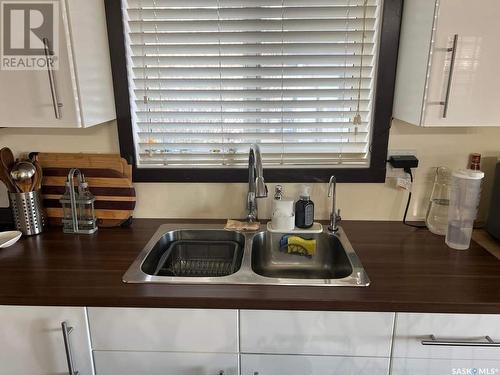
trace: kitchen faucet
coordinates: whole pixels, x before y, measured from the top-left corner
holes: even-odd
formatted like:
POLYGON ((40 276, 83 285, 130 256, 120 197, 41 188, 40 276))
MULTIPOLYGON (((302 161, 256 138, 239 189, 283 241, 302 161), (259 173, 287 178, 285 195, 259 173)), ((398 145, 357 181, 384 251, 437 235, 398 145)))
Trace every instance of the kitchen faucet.
POLYGON ((249 152, 249 161, 248 165, 249 185, 247 199, 247 211, 248 209, 247 221, 252 222, 257 221, 257 202, 256 198, 263 198, 268 196, 268 192, 263 175, 262 159, 261 156, 260 147, 256 144, 251 144, 249 152))
POLYGON ((340 209, 336 210, 336 177, 332 175, 330 178, 329 182, 328 191, 328 197, 332 197, 332 210, 330 214, 330 224, 328 228, 330 231, 334 232, 338 231, 338 224, 341 220, 340 213, 340 209))

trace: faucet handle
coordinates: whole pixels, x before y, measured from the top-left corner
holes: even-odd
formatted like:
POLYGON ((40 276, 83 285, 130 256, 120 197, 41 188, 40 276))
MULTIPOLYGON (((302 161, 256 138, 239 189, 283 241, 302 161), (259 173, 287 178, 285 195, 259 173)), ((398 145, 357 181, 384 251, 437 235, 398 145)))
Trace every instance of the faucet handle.
POLYGON ((335 222, 337 222, 341 221, 340 210, 339 208, 336 212, 334 212, 330 213, 330 220, 332 221, 334 218, 335 222))
POLYGON ((330 215, 330 224, 328 227, 329 230, 334 233, 338 231, 338 223, 341 221, 340 210, 339 208, 336 212, 332 211, 332 212, 330 215))

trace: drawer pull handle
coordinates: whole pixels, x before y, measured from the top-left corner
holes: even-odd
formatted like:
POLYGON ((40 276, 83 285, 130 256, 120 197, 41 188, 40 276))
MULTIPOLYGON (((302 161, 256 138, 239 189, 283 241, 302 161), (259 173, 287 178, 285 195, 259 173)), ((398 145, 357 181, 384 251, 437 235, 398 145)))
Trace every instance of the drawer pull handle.
POLYGON ((446 346, 457 346, 480 347, 500 347, 500 342, 495 341, 489 336, 485 336, 485 341, 471 341, 449 340, 438 340, 434 335, 430 335, 430 339, 421 341, 422 346, 423 345, 446 346))
POLYGON ((80 372, 74 370, 74 366, 73 361, 70 341, 69 340, 69 336, 73 330, 73 327, 68 327, 66 322, 62 322, 61 325, 63 336, 67 362, 68 366, 68 371, 69 375, 78 375, 79 373, 80 372))

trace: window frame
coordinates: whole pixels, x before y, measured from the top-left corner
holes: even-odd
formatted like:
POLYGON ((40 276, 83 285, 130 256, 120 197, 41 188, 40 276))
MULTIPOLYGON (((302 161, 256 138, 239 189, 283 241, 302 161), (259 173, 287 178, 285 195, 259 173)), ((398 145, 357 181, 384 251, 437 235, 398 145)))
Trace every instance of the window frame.
MULTIPOLYGON (((369 168, 264 168, 264 175, 267 182, 327 182, 333 173, 339 182, 368 183, 385 183, 387 153, 392 114, 402 12, 404 0, 383 0, 382 16, 375 96, 374 101, 370 164, 369 168)), ((135 149, 131 114, 125 41, 121 0, 105 0, 106 17, 115 100, 120 153, 133 167, 133 182, 248 182, 248 169, 241 168, 138 168, 136 164, 135 149)))

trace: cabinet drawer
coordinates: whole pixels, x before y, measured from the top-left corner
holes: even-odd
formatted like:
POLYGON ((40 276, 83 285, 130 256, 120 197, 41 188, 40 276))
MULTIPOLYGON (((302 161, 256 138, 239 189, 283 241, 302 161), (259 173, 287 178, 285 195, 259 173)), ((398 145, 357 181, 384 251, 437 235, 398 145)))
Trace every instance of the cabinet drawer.
POLYGON ((360 375, 364 374, 377 375, 387 375, 389 370, 389 358, 357 357, 324 356, 284 355, 248 355, 241 355, 241 375, 275 375, 279 374, 294 375, 335 375, 339 374, 360 375))
POLYGON ((343 312, 283 311, 259 311, 245 310, 240 313, 241 335, 241 351, 245 353, 296 354, 357 356, 389 357, 394 315, 393 313, 343 312))
POLYGON ((150 352, 107 352, 95 351, 94 356, 96 375, 135 375, 139 374, 156 375, 218 375, 222 373, 225 375, 238 375, 238 354, 192 353, 150 352))
POLYGON ((500 361, 482 360, 477 359, 473 360, 441 359, 415 359, 395 358, 392 363, 391 375, 413 375, 417 374, 434 375, 493 375, 500 374, 500 361))
POLYGON ((93 350, 163 351, 214 352, 223 352, 234 353, 238 352, 237 339, 237 310, 178 309, 128 308, 89 308, 88 312, 93 350))
POLYGON ((469 343, 481 341, 486 341, 485 336, 489 336, 496 341, 500 341, 500 315, 458 314, 428 314, 398 313, 396 317, 393 357, 421 358, 468 359, 500 359, 500 347, 479 347, 469 343), (462 346, 438 345, 422 345, 422 340, 430 340, 430 335, 434 335, 437 341, 458 341, 463 342, 462 346))

